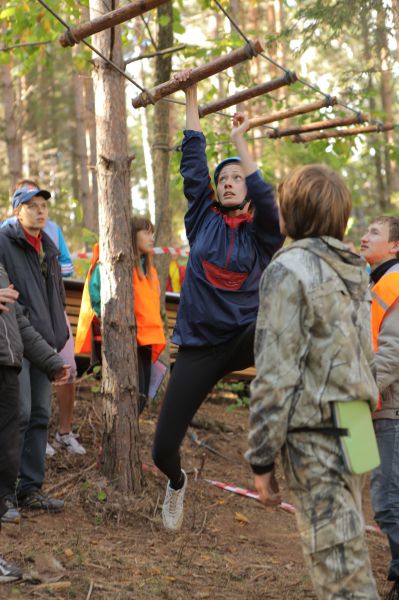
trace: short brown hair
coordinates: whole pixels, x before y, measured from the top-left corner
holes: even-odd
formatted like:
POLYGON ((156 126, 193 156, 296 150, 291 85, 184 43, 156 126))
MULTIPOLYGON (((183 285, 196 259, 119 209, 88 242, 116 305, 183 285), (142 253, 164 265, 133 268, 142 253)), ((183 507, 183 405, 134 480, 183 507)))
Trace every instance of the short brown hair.
POLYGON ((352 204, 350 193, 343 181, 334 171, 325 165, 317 164, 312 164, 296 168, 283 180, 278 189, 281 214, 284 220, 288 235, 294 240, 309 237, 319 237, 325 235, 343 240, 348 219, 350 215, 352 204))
MULTIPOLYGON (((379 223, 383 224, 387 223, 389 227, 389 237, 388 242, 394 242, 399 241, 399 218, 397 217, 382 215, 373 220, 373 223, 379 223)), ((398 260, 399 258, 399 252, 395 255, 398 260)))
MULTIPOLYGON (((137 273, 140 279, 143 279, 145 276, 141 263, 141 259, 137 244, 137 233, 140 231, 150 231, 154 234, 154 227, 150 219, 143 216, 132 216, 131 219, 131 230, 133 249, 133 253, 134 265, 136 268, 137 273)), ((151 254, 147 254, 145 257, 145 265, 148 277, 151 277, 150 269, 153 265, 153 258, 151 254)))
POLYGON ((389 242, 394 241, 399 241, 399 218, 397 217, 381 215, 375 219, 373 219, 373 223, 388 223, 389 227, 389 242))

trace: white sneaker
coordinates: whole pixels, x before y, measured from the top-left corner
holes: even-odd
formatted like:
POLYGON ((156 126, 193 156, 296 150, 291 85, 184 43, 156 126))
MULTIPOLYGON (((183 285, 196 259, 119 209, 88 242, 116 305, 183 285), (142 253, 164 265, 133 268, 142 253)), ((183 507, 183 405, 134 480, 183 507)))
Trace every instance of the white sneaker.
POLYGON ((162 515, 164 527, 170 530, 180 530, 183 521, 184 507, 183 505, 184 501, 184 497, 188 479, 184 470, 182 470, 184 478, 184 484, 182 488, 178 490, 175 490, 170 487, 170 480, 168 483, 166 489, 166 493, 162 509, 162 515))
POLYGON ((55 438, 57 443, 63 448, 67 449, 68 452, 82 455, 86 454, 86 450, 77 440, 75 436, 72 432, 65 434, 61 434, 57 432, 55 438))
POLYGON ((54 448, 47 442, 46 447, 46 455, 50 457, 53 457, 56 453, 56 449, 54 448))

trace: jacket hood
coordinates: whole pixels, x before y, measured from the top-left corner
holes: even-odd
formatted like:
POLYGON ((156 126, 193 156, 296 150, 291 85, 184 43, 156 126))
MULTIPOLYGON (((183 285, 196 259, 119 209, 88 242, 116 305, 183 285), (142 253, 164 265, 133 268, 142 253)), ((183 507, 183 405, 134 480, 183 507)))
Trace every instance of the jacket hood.
POLYGON ((295 241, 287 250, 291 248, 302 248, 322 258, 337 274, 343 281, 349 293, 353 300, 363 300, 369 284, 369 276, 366 269, 367 262, 360 256, 350 251, 344 243, 334 238, 327 236, 323 236, 318 238, 307 238, 295 241))
MULTIPOLYGON (((0 230, 1 234, 5 235, 12 239, 21 246, 26 247, 29 243, 26 238, 25 234, 18 220, 14 221, 11 221, 4 225, 0 230)), ((48 234, 42 230, 42 241, 43 245, 46 249, 46 252, 50 258, 54 256, 58 256, 60 253, 58 249, 48 234)))

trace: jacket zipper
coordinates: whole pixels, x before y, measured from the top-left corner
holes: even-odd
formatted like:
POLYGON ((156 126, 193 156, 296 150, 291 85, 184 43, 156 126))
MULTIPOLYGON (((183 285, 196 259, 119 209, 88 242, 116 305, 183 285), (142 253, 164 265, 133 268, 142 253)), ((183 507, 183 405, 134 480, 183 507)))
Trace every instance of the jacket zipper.
POLYGON ((230 258, 232 253, 234 242, 234 228, 230 228, 232 235, 230 244, 227 256, 226 258, 225 269, 227 269, 230 258))

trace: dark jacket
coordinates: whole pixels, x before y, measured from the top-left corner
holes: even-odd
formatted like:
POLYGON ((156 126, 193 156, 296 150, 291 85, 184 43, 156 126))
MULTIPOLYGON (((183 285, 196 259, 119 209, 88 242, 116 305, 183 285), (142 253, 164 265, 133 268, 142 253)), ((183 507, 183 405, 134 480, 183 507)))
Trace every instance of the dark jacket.
POLYGON ((48 235, 42 232, 42 245, 44 253, 43 265, 35 250, 27 240, 20 224, 16 223, 10 223, 0 230, 0 260, 15 288, 20 293, 19 302, 23 309, 24 314, 28 317, 31 324, 52 347, 58 350, 63 348, 68 338, 68 332, 64 313, 65 295, 59 264, 57 259, 59 252, 48 235))
POLYGON ((188 202, 188 209, 185 218, 186 233, 190 244, 190 254, 181 295, 176 325, 172 339, 177 345, 200 346, 221 344, 236 336, 240 329, 255 321, 259 303, 258 290, 260 277, 275 252, 281 247, 283 240, 279 227, 278 209, 275 202, 271 185, 264 182, 258 170, 246 178, 248 195, 254 206, 254 213, 234 217, 221 213, 215 202, 215 195, 211 184, 205 152, 205 138, 201 132, 189 130, 184 132, 183 150, 181 173, 184 179, 184 192, 188 202))
MULTIPOLYGON (((42 370, 52 379, 62 366, 64 362, 33 328, 26 317, 22 313, 21 307, 17 304, 8 304, 9 311, 0 311, 0 365, 3 366, 20 368, 23 355, 40 369, 42 370)), ((7 274, 2 264, 0 264, 0 288, 8 287, 9 281, 7 274)))

